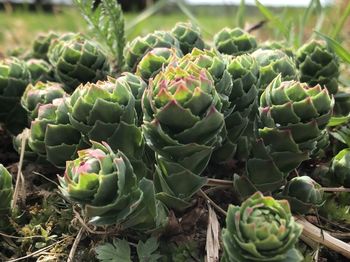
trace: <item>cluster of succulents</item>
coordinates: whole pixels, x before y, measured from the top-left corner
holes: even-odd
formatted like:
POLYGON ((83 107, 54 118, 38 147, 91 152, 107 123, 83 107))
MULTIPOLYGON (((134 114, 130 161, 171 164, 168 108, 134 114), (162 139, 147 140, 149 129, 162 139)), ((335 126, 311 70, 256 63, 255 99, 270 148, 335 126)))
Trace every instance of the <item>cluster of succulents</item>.
MULTIPOLYGON (((143 231, 154 230, 166 225, 170 209, 181 213, 193 205, 193 197, 206 184, 210 175, 208 166, 228 168, 233 163, 246 167, 237 174, 229 173, 234 188, 245 201, 239 206, 229 206, 223 237, 224 254, 222 261, 303 261, 295 246, 302 229, 294 220, 291 212, 303 215, 324 204, 322 186, 309 176, 292 177, 291 173, 300 167, 303 162, 320 156, 320 152, 327 149, 329 142, 327 126, 333 114, 334 96, 338 91, 339 62, 335 54, 322 42, 311 41, 295 51, 278 43, 259 44, 253 35, 239 28, 224 28, 213 37, 213 47, 204 42, 199 27, 189 23, 179 23, 170 31, 158 31, 130 41, 124 49, 125 63, 125 72, 115 70, 113 62, 98 43, 80 34, 67 33, 60 35, 53 33, 39 36, 34 42, 33 48, 27 59, 11 58, 0 61, 0 122, 18 137, 13 138, 14 146, 18 152, 24 151, 24 159, 52 165, 65 170, 63 177, 59 175, 60 191, 71 201, 78 204, 89 221, 97 225, 118 225, 122 228, 143 231)), ((332 161, 329 170, 341 186, 350 186, 350 149, 344 149, 332 161)), ((12 190, 11 177, 0 165, 0 194, 6 201, 0 203, 0 213, 9 206, 12 190)))

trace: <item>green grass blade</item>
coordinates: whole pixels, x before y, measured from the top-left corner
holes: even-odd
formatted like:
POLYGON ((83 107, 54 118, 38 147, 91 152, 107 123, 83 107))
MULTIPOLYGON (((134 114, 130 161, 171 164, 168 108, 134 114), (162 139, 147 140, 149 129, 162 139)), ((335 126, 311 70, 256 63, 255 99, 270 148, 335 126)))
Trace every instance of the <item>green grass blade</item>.
POLYGON ((236 16, 236 26, 242 28, 244 28, 245 24, 245 0, 241 0, 240 3, 236 16))
POLYGON ((272 23, 275 28, 278 28, 279 31, 282 32, 282 33, 287 41, 289 40, 289 31, 288 29, 282 21, 276 16, 266 7, 257 0, 255 0, 256 4, 257 7, 263 16, 272 23))
POLYGON ((140 23, 145 20, 159 11, 168 4, 169 4, 169 0, 161 0, 157 2, 155 3, 157 4, 152 5, 141 13, 129 23, 128 22, 125 28, 127 35, 130 31, 132 29, 140 23))
POLYGON ((345 23, 350 14, 350 1, 349 1, 345 9, 345 11, 343 11, 341 16, 333 31, 332 31, 330 35, 335 39, 337 38, 345 23))
POLYGON ((301 21, 299 33, 297 43, 298 43, 297 46, 301 46, 300 45, 303 41, 305 29, 306 26, 312 13, 313 13, 316 6, 316 2, 315 0, 311 0, 309 5, 308 6, 305 10, 304 14, 301 21))
POLYGON ((202 31, 210 35, 213 35, 205 28, 201 27, 199 21, 197 19, 189 9, 183 0, 179 1, 175 1, 176 4, 183 13, 189 18, 191 22, 201 28, 202 31))
POLYGON ((350 64, 350 52, 349 52, 339 43, 335 40, 332 38, 321 33, 317 31, 315 31, 315 33, 325 40, 326 40, 328 44, 339 57, 345 62, 349 64, 350 64))

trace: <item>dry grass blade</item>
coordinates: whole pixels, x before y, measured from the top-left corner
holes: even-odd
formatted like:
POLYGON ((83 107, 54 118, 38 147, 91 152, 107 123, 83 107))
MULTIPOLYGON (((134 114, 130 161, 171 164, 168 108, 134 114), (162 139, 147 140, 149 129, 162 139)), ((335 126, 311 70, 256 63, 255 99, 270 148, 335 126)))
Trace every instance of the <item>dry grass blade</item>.
POLYGON ((74 260, 75 253, 82 236, 83 236, 84 230, 83 226, 79 231, 75 239, 71 249, 69 255, 67 259, 67 262, 73 262, 74 260))
POLYGON ((348 258, 350 258, 350 245, 332 236, 326 231, 322 230, 316 226, 307 221, 304 217, 299 216, 295 216, 296 220, 299 224, 303 225, 303 231, 302 236, 304 236, 308 238, 337 252, 348 258))
POLYGON ((12 206, 11 206, 13 210, 16 207, 20 191, 22 190, 23 192, 24 188, 24 178, 22 173, 22 169, 24 157, 25 148, 26 142, 29 136, 29 130, 25 130, 22 138, 21 143, 20 158, 18 166, 17 178, 13 196, 12 206))
POLYGON ((217 216, 214 210, 211 206, 209 202, 208 205, 209 214, 208 219, 208 223, 206 239, 206 257, 205 261, 208 262, 218 262, 219 260, 219 248, 220 250, 219 236, 220 226, 218 221, 217 216))

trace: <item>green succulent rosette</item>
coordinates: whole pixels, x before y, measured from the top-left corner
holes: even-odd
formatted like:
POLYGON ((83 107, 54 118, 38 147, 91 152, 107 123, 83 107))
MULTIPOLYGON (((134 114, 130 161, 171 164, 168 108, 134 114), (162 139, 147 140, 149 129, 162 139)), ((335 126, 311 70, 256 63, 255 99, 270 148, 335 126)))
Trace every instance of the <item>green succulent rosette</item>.
POLYGON ((214 37, 214 43, 215 47, 220 53, 230 55, 234 55, 234 56, 253 52, 257 47, 257 42, 255 37, 242 29, 238 28, 231 29, 226 27, 217 33, 214 37))
POLYGON ((239 206, 230 205, 226 219, 226 228, 223 229, 222 236, 224 247, 224 254, 222 262, 240 262, 261 261, 290 262, 299 262, 303 261, 303 257, 295 247, 297 241, 302 232, 302 226, 296 223, 292 215, 288 201, 284 200, 276 200, 271 197, 264 197, 259 191, 245 201, 239 206))
POLYGON ((7 215, 10 213, 11 205, 13 197, 13 192, 12 177, 11 175, 5 167, 1 164, 0 165, 0 200, 1 198, 0 205, 0 219, 2 215, 7 215))
POLYGON ((259 87, 260 91, 260 95, 264 90, 271 82, 274 79, 280 74, 283 81, 298 80, 298 73, 295 64, 294 60, 287 55, 281 50, 269 50, 257 49, 252 55, 256 60, 259 66, 260 70, 260 85, 259 87))
POLYGON ((300 150, 312 152, 317 145, 318 140, 325 135, 324 131, 332 115, 334 103, 334 98, 330 96, 328 90, 323 88, 319 85, 310 88, 307 84, 294 81, 289 81, 283 82, 280 75, 273 80, 273 81, 262 95, 260 103, 260 117, 265 128, 259 132, 263 139, 266 133, 268 137, 269 129, 286 130, 290 131, 292 137, 300 150))
POLYGON ((37 35, 35 39, 34 40, 32 47, 32 51, 31 53, 32 57, 38 59, 42 59, 48 61, 48 59, 47 55, 52 41, 59 38, 59 35, 53 32, 48 32, 50 33, 44 33, 37 35))
POLYGON ((205 48, 205 44, 203 39, 201 35, 200 28, 195 25, 190 23, 178 22, 171 31, 172 35, 179 41, 180 48, 183 54, 186 54, 191 53, 194 48, 196 48, 202 50, 205 48))
POLYGON ((350 149, 346 147, 346 149, 341 150, 332 160, 330 172, 331 172, 333 178, 335 178, 336 182, 341 185, 349 189, 350 185, 350 149))
POLYGON ((38 110, 41 105, 51 103, 54 99, 63 97, 67 96, 64 90, 62 85, 60 83, 50 82, 44 83, 40 81, 36 83, 28 85, 21 99, 21 104, 26 111, 28 112, 28 116, 30 120, 34 120, 38 115, 38 110))
POLYGON ((326 43, 321 41, 311 40, 300 47, 297 51, 296 56, 297 66, 300 72, 300 80, 307 83, 311 86, 314 86, 318 84, 327 88, 330 94, 336 94, 338 90, 339 65, 339 60, 335 53, 329 49, 326 43))
POLYGON ((295 53, 293 47, 290 47, 287 42, 281 41, 267 41, 258 46, 260 49, 267 50, 280 50, 284 52, 287 56, 294 60, 295 58, 295 53))
POLYGON ((135 100, 130 86, 124 77, 116 79, 110 77, 107 81, 99 81, 93 84, 89 83, 78 87, 71 96, 70 103, 70 108, 69 119, 71 124, 85 136, 87 140, 91 140, 99 142, 103 141, 109 144, 113 150, 120 150, 127 155, 136 170, 137 175, 141 175, 139 172, 143 169, 142 164, 142 160, 144 152, 144 141, 141 130, 137 125, 138 119, 135 107, 135 100), (136 162, 139 162, 140 168, 136 168, 136 162))
POLYGON ((278 194, 278 198, 282 199, 286 199, 290 203, 291 209, 293 213, 301 214, 305 214, 309 212, 312 208, 321 206, 323 203, 323 192, 320 185, 316 182, 309 176, 299 176, 301 177, 296 177, 290 180, 285 186, 282 192, 278 194))
POLYGON ((73 201, 79 203, 83 209, 84 215, 90 218, 90 222, 97 225, 107 225, 116 224, 120 225, 123 229, 130 228, 141 230, 153 229, 163 225, 166 221, 166 209, 155 198, 153 182, 144 178, 139 182, 131 164, 127 157, 120 151, 115 152, 105 143, 92 142, 93 148, 82 150, 78 152, 78 158, 72 161, 67 161, 66 170, 63 177, 59 177, 60 187, 61 192, 67 197, 73 201))
MULTIPOLYGON (((134 74, 128 72, 124 72, 118 79, 118 81, 125 82, 130 88, 133 95, 135 99, 135 107, 139 121, 139 125, 142 121, 143 115, 141 105, 141 101, 144 91, 147 87, 147 83, 140 77, 134 74)), ((108 79, 110 80, 109 76, 108 79)))
POLYGON ((43 81, 44 82, 49 81, 53 81, 54 79, 54 75, 52 67, 49 63, 42 59, 30 59, 26 61, 26 64, 31 76, 32 83, 34 83, 34 84, 39 81, 43 81))
POLYGON ((155 31, 155 32, 147 35, 143 37, 138 37, 128 43, 124 50, 124 54, 126 62, 127 69, 130 71, 135 72, 139 63, 144 56, 150 51, 155 48, 159 47, 180 49, 178 40, 169 32, 163 31, 155 31))
POLYGON ((171 63, 179 59, 183 55, 179 50, 172 48, 159 47, 153 49, 146 54, 137 65, 136 75, 142 77, 145 81, 149 81, 149 79, 153 78, 164 68, 171 63))
POLYGON ((80 132, 70 124, 68 115, 69 109, 68 102, 69 104, 69 98, 60 98, 52 100, 52 103, 41 105, 38 110, 38 116, 31 122, 30 133, 28 144, 31 150, 43 158, 45 158, 52 164, 59 168, 64 168, 66 161, 71 160, 75 158, 78 150, 87 147, 87 145, 83 140, 80 132))
POLYGON ((110 65, 107 56, 102 50, 98 43, 91 40, 89 40, 80 34, 72 35, 73 34, 64 35, 52 42, 48 53, 48 57, 50 62, 54 68, 55 78, 64 84, 66 92, 70 93, 78 86, 82 83, 93 82, 106 79, 106 77, 110 70, 110 65))
POLYGON ((220 113, 221 103, 219 96, 216 91, 211 75, 207 70, 189 62, 184 69, 175 65, 167 67, 165 71, 160 72, 153 81, 151 81, 143 96, 144 123, 142 127, 147 144, 156 152, 158 165, 155 177, 155 184, 158 192, 157 197, 171 207, 179 210, 189 205, 188 200, 206 182, 205 178, 199 176, 207 165, 213 150, 220 139, 220 134, 224 124, 224 116, 220 113))
POLYGON ((13 57, 0 60, 0 102, 1 106, 0 117, 0 123, 3 123, 10 132, 14 134, 18 134, 26 126, 27 122, 27 116, 25 110, 21 107, 20 103, 20 99, 27 85, 31 82, 31 78, 30 73, 27 67, 25 62, 14 57, 13 57))
POLYGON ((260 117, 263 127, 258 130, 260 139, 253 145, 252 156, 247 162, 246 167, 246 174, 240 177, 235 176, 234 181, 235 187, 242 196, 247 196, 257 191, 268 192, 272 192, 277 190, 286 183, 286 178, 291 171, 299 166, 301 162, 309 158, 312 153, 319 149, 318 145, 325 135, 324 131, 331 117, 334 103, 334 99, 328 93, 327 89, 322 89, 320 86, 310 87, 306 84, 294 81, 290 81, 282 82, 280 75, 274 79, 261 96, 260 107, 260 117))
POLYGON ((201 68, 207 69, 214 81, 214 85, 222 103, 222 107, 221 111, 226 115, 230 114, 232 112, 232 108, 230 106, 229 96, 230 96, 232 88, 232 82, 231 77, 227 69, 227 63, 225 58, 214 50, 202 50, 194 48, 191 53, 184 56, 184 57, 177 61, 178 66, 185 68, 189 63, 193 63, 201 68))
POLYGON ((229 96, 230 107, 232 108, 230 114, 225 117, 225 139, 221 146, 214 153, 212 159, 216 162, 224 162, 230 160, 235 156, 235 158, 247 158, 250 150, 250 141, 255 139, 254 131, 255 129, 255 116, 257 113, 256 107, 259 82, 259 67, 255 59, 251 55, 245 54, 231 59, 228 64, 227 69, 232 81, 232 89, 229 96))

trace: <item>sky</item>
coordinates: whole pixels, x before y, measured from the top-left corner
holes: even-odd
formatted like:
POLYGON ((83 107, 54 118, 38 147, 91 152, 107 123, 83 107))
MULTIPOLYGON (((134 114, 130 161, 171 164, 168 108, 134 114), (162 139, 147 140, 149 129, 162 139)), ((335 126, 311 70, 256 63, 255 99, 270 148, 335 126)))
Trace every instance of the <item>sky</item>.
MULTIPOLYGON (((308 6, 310 0, 260 0, 261 3, 268 6, 308 6)), ((239 4, 241 0, 186 0, 187 3, 194 4, 211 4, 215 5, 220 4, 239 4)), ((322 5, 326 5, 332 3, 332 0, 320 0, 322 5)), ((256 0, 245 0, 246 5, 247 4, 254 4, 256 0)))

